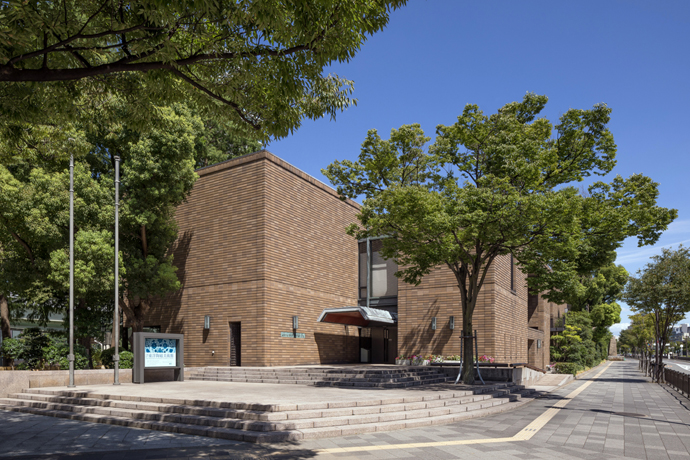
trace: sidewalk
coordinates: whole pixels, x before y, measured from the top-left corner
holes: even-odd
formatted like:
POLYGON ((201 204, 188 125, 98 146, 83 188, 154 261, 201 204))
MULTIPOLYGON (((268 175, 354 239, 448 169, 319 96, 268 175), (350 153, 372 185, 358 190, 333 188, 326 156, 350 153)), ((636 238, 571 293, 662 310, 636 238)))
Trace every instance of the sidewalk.
POLYGON ((39 416, 0 411, 0 456, 25 456, 48 459, 141 460, 152 458, 184 459, 189 458, 320 458, 349 458, 368 459, 391 458, 473 458, 499 460, 536 458, 563 459, 609 459, 628 458, 651 459, 687 459, 690 455, 690 401, 665 387, 653 384, 639 373, 635 362, 626 361, 607 364, 535 401, 513 411, 460 423, 381 433, 376 433, 270 446, 264 446, 184 435, 93 424, 39 416))

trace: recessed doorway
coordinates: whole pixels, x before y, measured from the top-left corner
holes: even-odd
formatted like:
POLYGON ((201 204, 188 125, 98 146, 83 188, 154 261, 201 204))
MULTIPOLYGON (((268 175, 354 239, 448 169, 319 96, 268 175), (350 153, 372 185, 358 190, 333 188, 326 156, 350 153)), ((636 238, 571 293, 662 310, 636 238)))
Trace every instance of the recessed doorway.
POLYGON ((230 322, 229 325, 230 329, 229 334, 229 346, 230 366, 241 366, 241 322, 230 322))

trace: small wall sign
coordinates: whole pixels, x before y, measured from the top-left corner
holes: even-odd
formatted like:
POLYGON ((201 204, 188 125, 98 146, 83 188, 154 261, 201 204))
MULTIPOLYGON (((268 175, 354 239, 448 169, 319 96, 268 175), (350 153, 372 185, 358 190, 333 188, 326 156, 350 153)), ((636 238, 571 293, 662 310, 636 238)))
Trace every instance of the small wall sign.
POLYGON ((281 337, 286 338, 300 338, 305 339, 307 334, 303 333, 283 332, 282 332, 281 333, 281 337))

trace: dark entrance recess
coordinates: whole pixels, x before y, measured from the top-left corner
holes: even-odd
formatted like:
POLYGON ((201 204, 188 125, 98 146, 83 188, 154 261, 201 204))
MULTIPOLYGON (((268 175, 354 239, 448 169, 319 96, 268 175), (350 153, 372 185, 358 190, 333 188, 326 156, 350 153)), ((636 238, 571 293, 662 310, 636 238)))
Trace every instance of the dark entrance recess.
POLYGON ((383 342, 384 363, 389 363, 389 351, 390 345, 389 347, 390 337, 390 332, 388 328, 384 328, 383 331, 383 336, 384 334, 383 341, 383 342))
POLYGON ((360 357, 360 363, 372 363, 372 345, 371 328, 359 328, 359 335, 360 357))
POLYGON ((229 339, 230 353, 230 366, 241 366, 241 322, 230 322, 230 335, 229 339))

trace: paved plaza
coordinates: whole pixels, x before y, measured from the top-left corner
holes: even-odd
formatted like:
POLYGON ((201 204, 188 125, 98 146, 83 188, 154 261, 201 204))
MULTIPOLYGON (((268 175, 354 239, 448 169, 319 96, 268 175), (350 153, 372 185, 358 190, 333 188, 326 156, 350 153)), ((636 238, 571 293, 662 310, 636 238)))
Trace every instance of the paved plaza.
POLYGON ((0 412, 0 455, 30 458, 116 460, 209 458, 218 459, 255 458, 347 458, 370 459, 393 458, 448 458, 501 460, 537 458, 562 459, 686 459, 690 457, 690 401, 666 387, 652 384, 638 372, 636 361, 605 363, 579 379, 512 411, 454 424, 273 445, 259 445, 193 436, 87 423, 12 412, 0 412))

